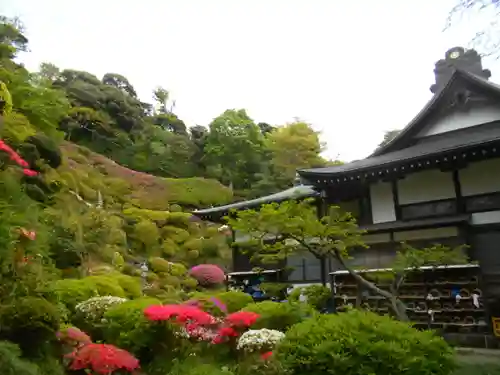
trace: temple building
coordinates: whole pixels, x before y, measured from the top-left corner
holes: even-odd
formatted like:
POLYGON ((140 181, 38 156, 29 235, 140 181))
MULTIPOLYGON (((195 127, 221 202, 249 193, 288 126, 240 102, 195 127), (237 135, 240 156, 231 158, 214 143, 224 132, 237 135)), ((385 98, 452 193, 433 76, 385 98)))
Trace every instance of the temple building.
MULTIPOLYGON (((430 327, 441 322, 439 327, 456 325, 472 332, 492 332, 495 328, 496 317, 500 317, 500 256, 496 253, 500 238, 500 87, 489 80, 491 73, 482 66, 481 58, 476 51, 456 47, 446 52, 444 59, 438 61, 435 66, 435 82, 430 88, 433 96, 420 112, 397 136, 364 159, 330 167, 299 170, 302 185, 281 193, 251 201, 194 212, 197 216, 216 221, 232 208, 242 209, 273 201, 315 196, 324 206, 336 205, 353 214, 362 228, 366 230, 365 241, 370 248, 352 252, 351 265, 374 270, 389 267, 402 240, 418 246, 436 243, 452 246, 463 244, 469 245, 469 255, 477 264, 463 266, 468 272, 454 271, 452 279, 447 279, 446 272, 433 281, 428 278, 420 281, 427 295, 429 287, 440 298, 453 300, 460 293, 463 301, 470 300, 472 305, 437 304, 432 311, 455 311, 443 317, 436 313, 431 319, 426 314, 432 308, 419 305, 430 327), (438 285, 452 285, 440 294, 438 285), (297 189, 300 194, 291 194, 297 189)), ((287 265, 296 267, 288 282, 306 283, 319 281, 320 270, 319 261, 301 257, 287 260, 287 265)), ((341 284, 348 285, 348 280, 339 280, 347 273, 332 260, 327 263, 328 271, 341 284)), ((243 271, 251 266, 234 255, 234 271, 243 271)), ((351 298, 346 291, 337 291, 337 297, 345 303, 351 298)))

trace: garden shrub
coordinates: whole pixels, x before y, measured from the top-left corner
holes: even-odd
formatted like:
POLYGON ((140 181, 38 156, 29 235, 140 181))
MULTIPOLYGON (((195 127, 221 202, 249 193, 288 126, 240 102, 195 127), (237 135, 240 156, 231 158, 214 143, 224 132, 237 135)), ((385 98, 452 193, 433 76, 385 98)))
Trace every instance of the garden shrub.
POLYGON ((119 285, 123 290, 125 294, 125 297, 130 299, 139 298, 142 294, 142 280, 138 277, 134 277, 127 275, 116 273, 109 276, 116 280, 119 285))
POLYGON ((60 302, 64 304, 70 311, 74 311, 75 306, 79 303, 99 294, 96 285, 85 279, 61 279, 52 284, 52 288, 60 302))
POLYGON ((107 343, 113 344, 121 348, 126 349, 137 355, 138 355, 151 344, 152 340, 151 326, 144 316, 144 309, 151 305, 161 304, 161 301, 155 298, 143 297, 138 299, 125 302, 115 306, 106 311, 104 315, 104 336, 107 343))
POLYGON ((89 283, 94 284, 97 290, 99 296, 113 296, 125 298, 125 293, 123 289, 120 285, 117 279, 107 276, 90 276, 83 279, 82 280, 89 283))
POLYGON ((0 307, 0 332, 3 336, 20 345, 24 353, 34 354, 32 350, 39 351, 47 344, 55 340, 55 336, 60 324, 61 316, 58 306, 54 305, 45 299, 36 297, 25 297, 14 300, 11 304, 0 307))
POLYGON ((12 343, 4 341, 0 341, 0 374, 5 375, 41 375, 38 366, 25 360, 21 358, 21 352, 20 348, 16 345, 12 343))
POLYGON ((296 304, 284 302, 265 301, 257 303, 251 304, 244 308, 243 311, 247 311, 254 312, 260 315, 260 317, 252 328, 254 329, 265 328, 277 330, 284 332, 294 325, 301 322, 315 313, 307 304, 296 304))
POLYGON ((381 316, 367 311, 353 310, 349 312, 332 315, 319 315, 293 326, 279 345, 275 354, 287 370, 296 375, 324 374, 337 375, 371 375, 375 374, 394 375, 406 374, 411 375, 449 375, 455 370, 454 352, 442 338, 429 331, 418 331, 409 324, 393 320, 387 316, 381 316))
POLYGON ((223 284, 225 280, 225 273, 221 268, 216 265, 210 264, 201 264, 192 268, 189 273, 191 277, 197 280, 200 285, 204 287, 214 287, 223 284))
POLYGON ((321 285, 310 285, 306 287, 299 287, 295 288, 289 296, 288 300, 292 302, 298 302, 302 291, 307 298, 307 303, 314 308, 319 311, 325 308, 331 295, 331 291, 328 287, 321 285))
POLYGON ((162 273, 160 272, 169 273, 171 269, 171 263, 168 261, 160 257, 152 257, 150 258, 149 259, 149 265, 152 271, 156 273, 162 273))
POLYGON ((220 292, 216 294, 216 297, 222 301, 226 306, 229 313, 235 312, 240 310, 253 303, 253 298, 249 294, 239 291, 227 291, 225 292, 220 292))

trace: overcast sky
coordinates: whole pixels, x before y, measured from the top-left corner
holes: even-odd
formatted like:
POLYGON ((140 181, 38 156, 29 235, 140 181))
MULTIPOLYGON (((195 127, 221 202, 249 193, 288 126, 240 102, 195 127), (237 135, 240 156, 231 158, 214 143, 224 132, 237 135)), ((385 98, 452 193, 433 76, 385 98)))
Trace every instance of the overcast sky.
MULTIPOLYGON (((41 62, 51 62, 60 67, 88 71, 100 77, 107 72, 120 73, 129 79, 143 100, 152 102, 151 93, 155 86, 160 85, 168 89, 176 101, 176 113, 189 125, 205 125, 228 108, 245 108, 254 120, 278 125, 287 123, 298 117, 313 124, 327 145, 326 156, 347 161, 366 157, 383 138, 384 131, 404 127, 430 98, 429 86, 433 83, 433 64, 444 55, 445 50, 457 45, 466 45, 476 28, 466 20, 451 32, 442 33, 448 10, 454 5, 454 0, 361 0, 355 1, 317 0, 101 0, 1 0, 0 14, 21 17, 27 28, 31 52, 21 58, 29 69, 36 69, 41 62)), ((484 64, 493 71, 493 80, 500 75, 500 62, 489 61, 484 64)))

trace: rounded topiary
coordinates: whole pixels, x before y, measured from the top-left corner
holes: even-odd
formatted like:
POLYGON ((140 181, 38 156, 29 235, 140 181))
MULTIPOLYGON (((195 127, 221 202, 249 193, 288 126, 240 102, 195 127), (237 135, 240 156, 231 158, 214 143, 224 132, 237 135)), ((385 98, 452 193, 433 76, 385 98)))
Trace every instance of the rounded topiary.
POLYGON ((430 331, 418 331, 409 324, 393 320, 387 316, 382 316, 366 311, 354 310, 334 315, 318 315, 294 326, 289 330, 274 354, 287 370, 296 375, 324 374, 329 375, 365 375, 382 374, 387 375, 416 374, 450 375, 455 368, 453 351, 444 340, 430 331))
POLYGON ((189 273, 191 277, 197 280, 200 285, 206 287, 210 287, 222 284, 225 282, 225 273, 221 268, 216 265, 208 264, 203 264, 192 267, 189 273))
POLYGON ((148 262, 150 267, 153 272, 158 273, 169 273, 171 269, 171 265, 172 263, 160 257, 151 257, 148 262))
POLYGON ((253 312, 259 314, 259 317, 257 321, 252 327, 254 329, 267 328, 282 331, 284 332, 294 325, 301 322, 314 314, 314 310, 310 306, 303 304, 295 304, 284 302, 265 301, 261 302, 250 304, 242 310, 253 312))
POLYGON ((222 301, 226 305, 228 313, 236 312, 244 308, 249 305, 254 303, 253 298, 249 294, 239 291, 229 291, 225 292, 216 293, 216 297, 222 301))

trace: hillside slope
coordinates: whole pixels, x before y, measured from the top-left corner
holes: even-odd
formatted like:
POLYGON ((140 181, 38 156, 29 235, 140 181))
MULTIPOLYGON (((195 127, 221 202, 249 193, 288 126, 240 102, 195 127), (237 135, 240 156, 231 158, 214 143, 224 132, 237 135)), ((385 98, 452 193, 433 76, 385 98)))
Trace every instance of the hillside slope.
POLYGON ((96 201, 100 190, 105 204, 113 205, 117 203, 122 204, 130 204, 144 209, 157 210, 168 210, 170 205, 177 204, 187 209, 226 204, 232 200, 232 191, 215 180, 198 177, 190 178, 164 178, 132 170, 122 166, 110 159, 81 146, 68 142, 64 142, 60 147, 63 155, 63 164, 58 168, 58 172, 72 190, 86 200, 91 201, 96 201))

